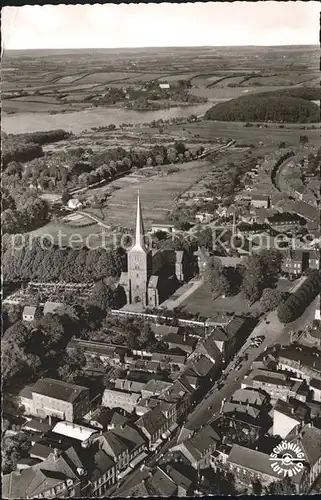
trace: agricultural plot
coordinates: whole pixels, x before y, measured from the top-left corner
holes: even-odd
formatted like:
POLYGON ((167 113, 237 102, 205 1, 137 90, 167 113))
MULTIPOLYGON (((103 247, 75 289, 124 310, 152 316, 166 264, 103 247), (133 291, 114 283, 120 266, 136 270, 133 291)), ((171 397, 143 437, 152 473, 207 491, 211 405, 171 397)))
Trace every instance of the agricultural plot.
POLYGON ((134 177, 124 178, 122 181, 123 186, 116 190, 110 197, 106 208, 103 209, 105 223, 112 225, 119 225, 133 229, 135 223, 134 216, 137 197, 137 190, 139 189, 146 226, 150 226, 153 221, 160 221, 165 219, 169 211, 173 208, 176 198, 196 182, 213 167, 209 162, 202 160, 198 160, 179 165, 179 171, 165 176, 155 176, 146 179, 136 178, 136 183, 134 177), (131 180, 126 183, 126 179, 131 180))
MULTIPOLYGON (((9 113, 26 113, 30 114, 54 112, 65 112, 66 106, 62 104, 47 103, 41 102, 19 101, 15 99, 11 99, 2 101, 2 111, 9 113)), ((40 125, 39 128, 34 129, 36 130, 41 130, 40 125)))
POLYGON ((139 73, 113 72, 96 72, 98 73, 93 73, 89 75, 87 75, 81 78, 81 82, 85 84, 96 83, 106 83, 119 80, 123 80, 129 78, 137 78, 141 76, 141 74, 139 73))
POLYGON ((72 83, 73 83, 78 80, 84 77, 86 75, 84 74, 76 75, 70 75, 59 78, 55 83, 67 84, 72 83))

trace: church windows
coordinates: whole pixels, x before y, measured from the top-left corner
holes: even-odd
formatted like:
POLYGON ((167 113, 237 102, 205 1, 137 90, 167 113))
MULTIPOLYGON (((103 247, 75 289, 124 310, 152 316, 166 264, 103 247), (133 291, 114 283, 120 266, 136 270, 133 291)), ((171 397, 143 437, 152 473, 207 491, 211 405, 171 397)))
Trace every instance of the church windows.
POLYGON ((136 277, 139 278, 139 273, 136 273, 136 277))
POLYGON ((140 266, 139 265, 135 265, 135 270, 139 270, 140 266))

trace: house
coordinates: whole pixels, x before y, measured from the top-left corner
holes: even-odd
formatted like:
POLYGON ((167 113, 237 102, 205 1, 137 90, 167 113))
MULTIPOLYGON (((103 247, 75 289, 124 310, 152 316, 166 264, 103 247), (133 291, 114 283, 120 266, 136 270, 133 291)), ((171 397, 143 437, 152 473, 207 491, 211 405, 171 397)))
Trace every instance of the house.
POLYGON ((94 497, 98 496, 99 497, 103 496, 106 491, 113 485, 114 485, 117 479, 117 471, 116 464, 104 450, 100 449, 94 455, 93 459, 94 467, 89 476, 89 479, 91 483, 91 496, 94 497))
POLYGON ((262 486, 266 486, 273 482, 283 479, 272 469, 271 464, 270 455, 257 450, 244 447, 237 444, 234 444, 229 454, 227 461, 227 465, 230 470, 235 476, 237 482, 247 487, 251 486, 256 481, 260 482, 262 486))
POLYGON ((277 213, 273 215, 266 218, 265 222, 274 229, 279 230, 277 229, 281 230, 284 227, 294 226, 298 226, 302 225, 305 221, 301 216, 295 213, 291 212, 284 212, 282 213, 277 213))
POLYGON ((52 428, 52 433, 67 437, 75 440, 80 442, 82 447, 86 448, 91 444, 94 436, 98 431, 94 429, 73 423, 75 422, 60 421, 52 428))
POLYGON ((302 479, 300 487, 300 492, 308 492, 310 488, 315 481, 321 474, 321 430, 309 423, 302 427, 298 426, 291 430, 289 434, 285 438, 287 442, 292 443, 300 447, 304 454, 307 465, 306 469, 307 473, 302 479))
POLYGON ((212 221, 214 217, 213 214, 206 212, 199 212, 195 214, 195 219, 197 223, 206 223, 206 224, 212 221))
POLYGON ((78 348, 82 349, 86 358, 98 358, 105 363, 112 366, 118 366, 122 364, 127 367, 130 361, 130 352, 128 348, 120 346, 116 346, 112 344, 107 344, 103 342, 89 341, 81 339, 72 339, 68 344, 66 349, 68 353, 72 354, 74 350, 78 348))
POLYGON ((278 369, 282 370, 286 370, 295 376, 305 380, 309 383, 313 379, 321 380, 321 351, 317 349, 305 346, 290 345, 283 348, 279 351, 278 369))
POLYGON ((308 254, 308 267, 311 269, 319 269, 320 267, 320 251, 318 250, 310 250, 308 254))
POLYGON ((109 408, 121 408, 129 413, 133 412, 137 404, 141 398, 141 393, 119 390, 106 388, 104 391, 102 401, 102 405, 109 408))
POLYGON ((89 425, 100 430, 112 430, 114 427, 123 425, 130 422, 131 418, 127 412, 122 409, 114 408, 113 409, 101 407, 91 413, 89 421, 89 425))
POLYGON ((125 425, 115 427, 113 430, 100 434, 95 438, 94 443, 116 462, 117 470, 122 470, 126 468, 133 459, 146 449, 146 440, 142 433, 135 426, 128 424, 123 424, 125 425))
POLYGON ((215 366, 220 366, 222 359, 222 355, 219 349, 216 344, 214 336, 210 334, 204 339, 199 340, 195 349, 190 359, 192 359, 198 355, 203 355, 207 357, 215 366))
POLYGON ((142 390, 145 386, 145 382, 134 381, 126 379, 122 379, 118 378, 115 381, 115 385, 114 387, 116 390, 123 391, 140 394, 142 390))
POLYGON ((244 388, 248 387, 263 391, 270 395, 271 403, 275 403, 279 399, 286 401, 290 397, 296 398, 301 401, 305 402, 309 392, 309 390, 304 381, 296 378, 292 378, 281 372, 276 372, 265 370, 255 370, 241 382, 241 387, 244 388))
POLYGON ((321 380, 313 379, 311 379, 309 384, 311 391, 312 389, 313 396, 313 400, 318 402, 321 403, 321 380))
POLYGON ((25 306, 22 313, 22 320, 26 322, 31 322, 35 320, 38 310, 37 306, 25 306))
POLYGON ((139 418, 136 422, 136 426, 141 429, 144 435, 147 437, 150 449, 161 440, 161 436, 169 429, 169 423, 162 411, 160 405, 157 405, 155 408, 151 409, 139 418))
POLYGON ((170 84, 168 83, 159 83, 159 88, 163 90, 166 89, 170 89, 170 84))
POLYGON ((266 393, 254 389, 248 388, 242 388, 235 391, 232 396, 231 399, 232 402, 236 402, 241 404, 250 405, 258 407, 262 407, 267 404, 269 399, 266 393))
POLYGON ((185 334, 177 334, 171 333, 163 337, 163 341, 168 344, 168 345, 170 349, 179 349, 182 351, 184 351, 189 354, 193 352, 197 343, 197 339, 194 337, 189 336, 185 334))
MULTIPOLYGON (((171 423, 177 422, 180 418, 190 411, 192 400, 194 394, 194 390, 184 378, 185 377, 180 377, 174 381, 174 382, 170 387, 160 394, 159 398, 162 402, 166 401, 167 403, 174 404, 176 410, 175 415, 172 415, 172 419, 171 423)), ((166 416, 169 418, 169 415, 166 416)))
POLYGON ((186 355, 182 353, 183 354, 173 354, 169 352, 165 353, 159 352, 154 352, 153 351, 151 360, 153 361, 160 362, 162 366, 171 365, 169 366, 177 365, 180 367, 184 366, 186 359, 186 355))
POLYGON ((282 271, 290 275, 296 276, 300 276, 305 269, 309 266, 309 254, 301 250, 296 250, 288 249, 283 253, 284 257, 281 266, 282 271))
POLYGON ((151 233, 153 234, 157 232, 163 232, 170 233, 170 234, 175 232, 175 228, 174 224, 166 222, 159 222, 157 223, 153 223, 151 229, 151 233))
POLYGON ((309 421, 310 417, 310 410, 308 406, 300 401, 296 399, 291 398, 289 401, 277 400, 272 411, 273 411, 273 435, 280 436, 285 439, 289 432, 297 426, 305 423, 309 421))
POLYGON ((68 200, 67 206, 68 208, 74 210, 78 209, 82 207, 82 203, 80 202, 78 198, 72 198, 68 200))
POLYGON ((181 467, 179 463, 170 464, 166 464, 163 468, 166 472, 169 477, 173 480, 177 487, 177 497, 186 497, 194 495, 194 485, 195 481, 193 481, 193 474, 191 474, 191 470, 187 467, 181 467))
POLYGON ((75 420, 80 419, 89 411, 89 389, 84 387, 49 378, 41 378, 32 386, 28 386, 22 391, 18 395, 19 402, 24 406, 26 414, 33 415, 41 418, 54 417, 71 422, 75 420))
POLYGON ((85 473, 85 466, 75 450, 72 447, 67 450, 62 452, 56 449, 45 460, 34 465, 24 470, 3 475, 2 482, 2 496, 6 499, 29 498, 43 498, 78 497, 83 496, 84 487, 87 483, 85 473))
POLYGON ((195 390, 209 379, 211 375, 212 371, 214 371, 215 366, 211 360, 207 357, 203 355, 199 355, 189 360, 183 373, 180 380, 185 381, 195 390))
POLYGON ((220 441, 220 437, 210 425, 205 425, 198 433, 194 434, 191 438, 186 440, 171 448, 171 451, 179 451, 188 461, 194 469, 200 469, 209 467, 211 462, 211 457, 217 446, 220 441))
POLYGON ((217 348, 220 352, 222 356, 223 360, 227 360, 234 353, 237 342, 241 342, 247 322, 246 318, 236 316, 226 325, 217 326, 210 332, 209 337, 215 344, 217 348))
POLYGON ((172 385, 172 383, 153 379, 155 380, 151 380, 145 384, 141 391, 142 398, 150 398, 156 396, 158 396, 172 385))
POLYGON ((266 195, 258 195, 252 194, 251 199, 251 206, 257 208, 263 207, 264 208, 269 208, 270 204, 270 197, 266 195))

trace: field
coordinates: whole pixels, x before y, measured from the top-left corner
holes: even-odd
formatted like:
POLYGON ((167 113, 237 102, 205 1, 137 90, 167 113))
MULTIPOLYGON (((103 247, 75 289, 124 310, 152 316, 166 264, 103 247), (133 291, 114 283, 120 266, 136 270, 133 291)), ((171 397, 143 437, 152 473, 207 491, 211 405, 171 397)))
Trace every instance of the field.
POLYGON ((213 317, 217 313, 227 313, 244 314, 249 312, 249 306, 247 301, 239 294, 232 297, 212 299, 212 295, 209 288, 208 284, 206 282, 181 304, 182 309, 192 314, 197 314, 198 312, 201 316, 208 317, 213 317))
POLYGON ((123 88, 130 85, 144 87, 144 83, 151 81, 166 81, 173 84, 179 80, 190 81, 193 87, 190 92, 195 96, 208 98, 213 101, 237 97, 244 92, 253 92, 276 89, 277 87, 299 85, 303 82, 314 86, 318 86, 318 49, 314 47, 275 47, 271 48, 249 47, 190 48, 169 49, 144 49, 104 50, 88 51, 84 50, 46 51, 27 52, 23 51, 5 52, 2 62, 2 101, 4 116, 8 113, 43 113, 57 111, 69 112, 73 110, 72 102, 79 99, 78 107, 91 107, 91 103, 84 100, 88 95, 97 96, 104 92, 107 86, 123 88), (63 93, 66 100, 59 109, 54 109, 55 104, 48 102, 48 106, 30 101, 15 101, 19 94, 31 94, 35 92, 47 92, 51 97, 56 98, 58 92, 63 93), (83 101, 79 95, 83 90, 83 101))
MULTIPOLYGON (((212 165, 206 161, 198 160, 179 165, 179 171, 165 176, 158 175, 145 179, 141 177, 128 176, 112 184, 120 186, 111 196, 108 201, 107 207, 103 210, 105 223, 112 225, 120 225, 129 228, 133 228, 135 223, 134 216, 138 188, 141 197, 145 223, 147 228, 151 226, 152 222, 160 221, 164 221, 167 215, 174 205, 175 199, 183 192, 196 182, 212 168, 212 165)), ((103 192, 105 188, 100 188, 94 192, 103 192)), ((101 217, 101 212, 97 210, 97 215, 101 217)), ((96 212, 92 208, 91 213, 96 212)))

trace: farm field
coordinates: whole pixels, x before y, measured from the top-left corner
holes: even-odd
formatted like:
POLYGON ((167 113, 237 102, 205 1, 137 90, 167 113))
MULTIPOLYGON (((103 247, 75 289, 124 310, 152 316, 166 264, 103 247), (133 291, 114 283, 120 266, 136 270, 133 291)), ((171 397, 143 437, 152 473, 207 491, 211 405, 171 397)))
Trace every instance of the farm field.
MULTIPOLYGON (((179 171, 165 176, 157 175, 149 178, 145 178, 130 176, 114 182, 121 188, 115 191, 108 200, 107 207, 103 208, 104 218, 104 222, 113 226, 120 225, 129 228, 133 228, 135 223, 134 216, 138 189, 140 194, 146 227, 149 228, 152 222, 165 220, 167 215, 174 205, 175 198, 194 184, 212 168, 212 164, 204 160, 198 160, 178 165, 179 171)), ((102 193, 106 188, 105 186, 94 191, 102 193)), ((101 211, 97 210, 96 214, 101 218, 101 211)), ((90 209, 91 213, 95 213, 94 209, 90 209)), ((93 189, 89 194, 93 194, 93 189)), ((111 185, 106 186, 109 189, 111 185)))

